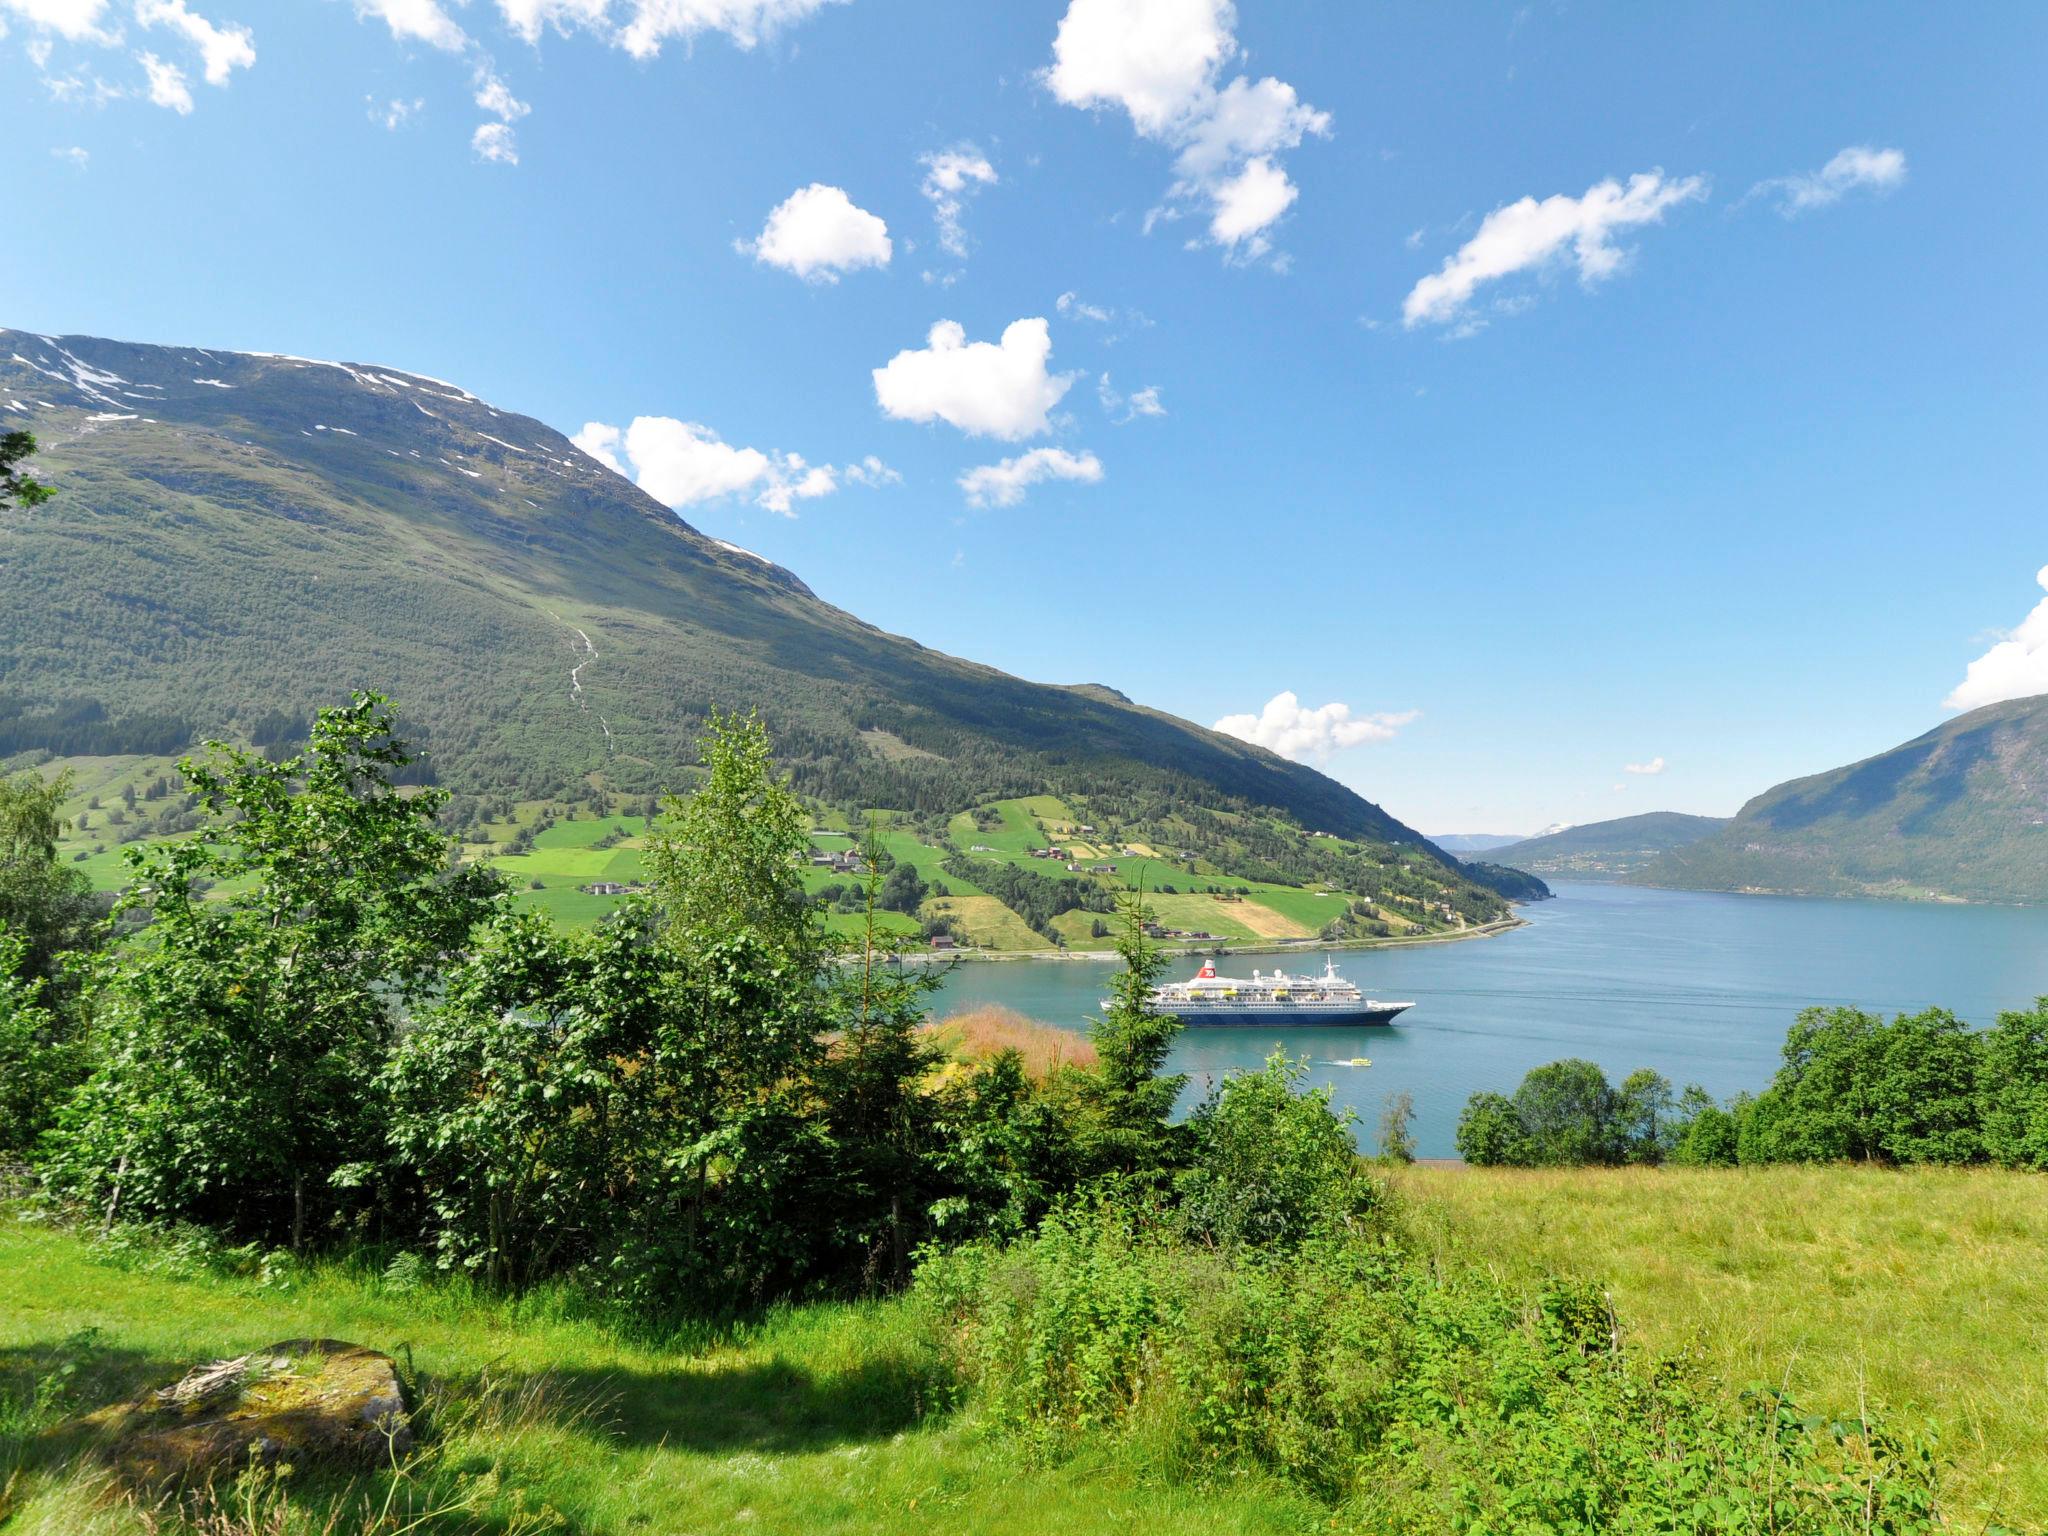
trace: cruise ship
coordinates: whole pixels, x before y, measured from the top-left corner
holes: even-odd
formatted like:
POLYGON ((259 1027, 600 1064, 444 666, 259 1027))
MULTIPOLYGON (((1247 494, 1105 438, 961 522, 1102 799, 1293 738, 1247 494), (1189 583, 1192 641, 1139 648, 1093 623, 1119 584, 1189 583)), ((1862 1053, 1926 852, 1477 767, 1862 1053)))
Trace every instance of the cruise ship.
POLYGON ((1321 976, 1291 976, 1278 970, 1266 974, 1254 969, 1250 980, 1218 976, 1212 962, 1205 961, 1199 973, 1189 981, 1155 986, 1146 1003, 1148 1013, 1177 1015, 1187 1026, 1238 1026, 1276 1024, 1291 1026, 1388 1025, 1413 1002, 1385 1002, 1366 997, 1355 984, 1339 976, 1331 958, 1321 976))

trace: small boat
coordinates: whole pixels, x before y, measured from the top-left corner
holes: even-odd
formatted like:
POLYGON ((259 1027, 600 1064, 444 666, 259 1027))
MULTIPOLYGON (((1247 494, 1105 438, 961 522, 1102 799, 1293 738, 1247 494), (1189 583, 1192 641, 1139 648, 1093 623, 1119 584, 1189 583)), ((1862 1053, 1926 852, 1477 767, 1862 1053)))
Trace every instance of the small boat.
MULTIPOLYGON (((1414 1005, 1411 1001, 1387 1002, 1369 998, 1353 983, 1338 975, 1332 957, 1321 976, 1291 976, 1278 970, 1266 975, 1255 969, 1250 979, 1218 977, 1213 961, 1205 961, 1199 973, 1189 981, 1155 986, 1144 1004, 1147 1013, 1176 1016, 1188 1027, 1285 1025, 1292 1026, 1385 1025, 1414 1005)), ((1371 1064, 1361 1057, 1350 1064, 1371 1064)))

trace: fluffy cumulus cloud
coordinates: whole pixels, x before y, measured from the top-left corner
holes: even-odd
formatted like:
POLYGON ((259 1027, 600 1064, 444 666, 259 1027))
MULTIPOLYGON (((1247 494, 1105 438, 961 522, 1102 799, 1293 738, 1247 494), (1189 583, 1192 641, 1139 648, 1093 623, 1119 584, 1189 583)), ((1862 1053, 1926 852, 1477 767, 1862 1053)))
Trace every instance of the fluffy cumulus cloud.
POLYGON ((110 0, 0 0, 0 17, 12 16, 40 31, 52 33, 69 41, 109 43, 117 40, 117 31, 111 27, 110 0))
POLYGON ((147 82, 147 98, 154 104, 187 116, 194 110, 194 101, 182 71, 151 52, 137 54, 137 61, 143 68, 147 82))
POLYGON ((181 35, 200 53, 204 80, 212 86, 226 86, 234 68, 252 68, 257 60, 252 35, 247 27, 234 24, 217 24, 187 8, 184 0, 138 0, 135 9, 137 21, 146 28, 165 27, 181 35))
POLYGON ((354 0, 357 17, 383 21, 397 41, 421 43, 446 52, 461 52, 469 46, 469 38, 439 0, 354 0))
POLYGON ((515 124, 531 113, 530 105, 518 98, 487 64, 479 64, 474 75, 474 103, 494 119, 478 125, 472 136, 472 148, 479 158, 488 162, 517 165, 519 161, 515 124))
POLYGON ((1655 776, 1664 773, 1667 766, 1665 758, 1659 754, 1645 762, 1625 764, 1623 771, 1628 774, 1642 776, 1655 776))
POLYGON ((1072 375, 1052 375, 1048 370, 1051 348, 1048 322, 1042 317, 1012 321, 998 343, 968 342, 963 326, 945 319, 932 326, 925 348, 903 350, 872 374, 878 404, 890 417, 921 423, 942 420, 971 435, 1017 441, 1049 430, 1049 413, 1071 387, 1072 375))
POLYGON ((507 28, 528 44, 538 44, 544 30, 551 27, 558 32, 566 33, 582 28, 601 30, 606 22, 609 10, 608 0, 498 0, 498 8, 507 28))
POLYGON ((1277 693, 1258 714, 1229 715, 1215 723, 1214 729, 1298 761, 1324 763, 1338 750, 1390 740, 1404 727, 1419 717, 1419 711, 1355 715, 1348 704, 1334 701, 1312 709, 1303 705, 1293 691, 1277 693))
POLYGON ((1405 298, 1402 317, 1408 326, 1466 320, 1474 295, 1485 285, 1527 270, 1567 261, 1575 265, 1582 283, 1591 286, 1618 273, 1626 263, 1629 253, 1613 239, 1619 231, 1661 222, 1669 208, 1707 195, 1704 177, 1666 178, 1660 170, 1632 176, 1626 186, 1608 178, 1578 197, 1559 194, 1540 200, 1528 196, 1489 213, 1474 236, 1436 271, 1420 280, 1405 298))
POLYGON ((1072 453, 1060 448, 1041 447, 991 465, 975 467, 959 477, 958 483, 973 507, 1008 507, 1021 503, 1029 486, 1051 479, 1099 484, 1105 471, 1093 452, 1072 453))
POLYGON ((949 255, 964 259, 969 250, 962 218, 965 198, 981 187, 998 183, 998 174, 989 160, 971 145, 961 145, 919 157, 924 173, 919 189, 931 206, 941 248, 949 255))
POLYGON ((636 58, 652 58, 669 39, 687 42, 703 32, 720 32, 741 49, 748 49, 788 25, 801 21, 835 0, 629 0, 628 18, 616 37, 620 45, 636 58))
MULTIPOLYGON (((2042 599, 2016 628, 2003 636, 1982 655, 1968 665, 1965 677, 1943 701, 1946 708, 1968 710, 2004 700, 2048 694, 2048 598, 2042 599)), ((2039 585, 2048 590, 2048 565, 2035 575, 2039 585)))
POLYGON ((1852 191, 1865 189, 1880 193, 1891 192, 1904 182, 1907 172, 1906 156, 1900 149, 1850 145, 1837 153, 1820 170, 1763 181, 1751 190, 1750 196, 1774 196, 1787 217, 1833 204, 1852 191))
POLYGON ((786 516, 795 514, 795 504, 832 494, 844 484, 876 487, 901 482, 898 473, 872 455, 843 467, 810 464, 799 454, 732 446, 707 426, 666 417, 637 417, 625 428, 591 421, 571 439, 578 447, 673 509, 728 498, 743 498, 764 509, 786 516))
POLYGON ((1299 195, 1277 156, 1331 130, 1331 116, 1303 102, 1292 86, 1275 78, 1222 77, 1238 50, 1232 0, 1072 0, 1054 36, 1054 60, 1042 78, 1059 101, 1080 108, 1121 108, 1139 134, 1176 150, 1175 176, 1164 212, 1173 217, 1193 206, 1208 211, 1208 239, 1235 259, 1254 260, 1271 252, 1271 230, 1299 195))
POLYGON ((893 251, 885 220, 856 206, 843 189, 818 183, 796 190, 772 211, 757 239, 736 242, 736 248, 760 261, 812 282, 837 282, 839 274, 865 267, 887 267, 893 251))

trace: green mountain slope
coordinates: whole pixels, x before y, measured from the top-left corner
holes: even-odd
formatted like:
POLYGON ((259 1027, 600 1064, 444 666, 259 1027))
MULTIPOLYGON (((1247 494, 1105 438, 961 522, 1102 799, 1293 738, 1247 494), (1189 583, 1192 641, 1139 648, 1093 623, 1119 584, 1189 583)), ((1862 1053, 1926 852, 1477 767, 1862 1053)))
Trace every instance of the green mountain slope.
POLYGON ((1780 785, 1749 801, 1725 830, 1661 856, 1632 877, 1642 883, 1685 888, 2022 902, 2048 901, 2048 695, 1991 705, 1959 717, 1902 746, 1852 765, 1780 785))
POLYGON ((39 434, 38 474, 60 491, 45 507, 0 513, 0 759, 38 752, 70 758, 169 753, 208 735, 289 741, 313 706, 365 685, 393 694, 440 781, 464 796, 526 797, 649 792, 678 784, 707 709, 758 706, 801 789, 828 803, 946 813, 1008 795, 1066 791, 1125 798, 1150 815, 1184 804, 1269 808, 1293 824, 1439 860, 1453 884, 1463 869, 1375 805, 1311 769, 1127 700, 1106 687, 1033 684, 885 633, 818 599, 791 572, 700 533, 540 422, 496 409, 455 386, 377 366, 0 331, 0 421, 39 434))
POLYGON ((1555 875, 1583 879, 1615 879, 1640 869, 1668 850, 1690 844, 1725 827, 1729 819, 1670 812, 1653 812, 1570 827, 1489 851, 1488 859, 1538 875, 1555 875))

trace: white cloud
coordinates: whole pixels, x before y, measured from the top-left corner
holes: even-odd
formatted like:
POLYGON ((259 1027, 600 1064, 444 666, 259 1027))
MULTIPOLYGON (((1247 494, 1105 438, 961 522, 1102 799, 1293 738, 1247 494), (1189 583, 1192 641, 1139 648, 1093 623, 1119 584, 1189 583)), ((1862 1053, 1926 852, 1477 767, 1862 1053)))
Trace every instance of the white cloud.
MULTIPOLYGON (((112 43, 118 39, 118 32, 103 31, 100 22, 109 5, 109 0, 0 0, 0 14, 15 16, 32 26, 76 42, 112 43)), ((47 60, 38 61, 38 68, 47 60)))
POLYGON ((381 124, 387 131, 396 131, 404 126, 416 115, 425 109, 425 98, 414 98, 410 100, 395 98, 380 105, 373 98, 367 97, 370 121, 381 124))
POLYGON ((1236 260, 1254 260, 1271 252, 1270 230, 1299 195, 1275 156, 1298 147, 1306 135, 1328 136, 1332 117, 1302 102, 1292 86, 1271 76, 1255 81, 1240 75, 1219 86, 1224 68, 1238 52, 1232 0, 1072 0, 1054 38, 1054 62, 1042 76, 1058 101, 1081 108, 1112 107, 1124 109, 1138 134, 1178 150, 1168 206, 1147 217, 1148 232, 1159 217, 1178 217, 1187 202, 1209 205, 1209 238, 1236 260))
POLYGON ((1903 184, 1907 173, 1906 157, 1900 149, 1850 145, 1837 153, 1818 171, 1775 178, 1758 183, 1748 196, 1777 194, 1781 213, 1788 217, 1833 204, 1850 191, 1865 187, 1884 194, 1903 184))
POLYGON ((970 505, 977 507, 1010 507, 1022 502, 1027 488, 1050 478, 1098 484, 1103 477, 1103 467, 1094 453, 1085 451, 1077 455, 1059 448, 1043 447, 988 465, 970 469, 957 480, 970 505))
POLYGON ((877 487, 901 482, 901 475, 872 455, 843 467, 810 464, 799 454, 728 445, 709 427, 666 417, 637 417, 626 429, 590 421, 571 440, 581 449, 673 509, 709 501, 744 496, 758 506, 781 515, 794 515, 794 503, 831 495, 843 484, 877 487))
POLYGON ((1103 324, 1113 323, 1114 311, 1082 301, 1074 291, 1067 291, 1059 295, 1056 301, 1056 310, 1062 317, 1103 324))
POLYGON ((1214 187, 1214 211, 1211 222, 1211 234, 1218 244, 1234 247, 1244 241, 1261 239, 1259 233, 1277 220, 1298 197, 1298 191, 1281 168, 1265 157, 1256 157, 1247 162, 1239 173, 1214 187))
POLYGON ((1259 714, 1230 715, 1216 722, 1214 729, 1298 761, 1323 763, 1339 750, 1393 739, 1399 729, 1419 718, 1419 710, 1355 716, 1349 705, 1335 701, 1312 709, 1302 705, 1294 691, 1283 691, 1270 699, 1259 714))
POLYGON ((1669 207, 1706 196, 1706 180, 1696 176, 1673 180, 1655 171, 1632 176, 1626 188, 1608 178, 1577 198, 1558 193, 1541 201, 1528 196, 1490 212, 1475 235, 1437 271, 1418 281, 1403 303, 1403 318, 1408 326, 1457 320, 1480 286, 1563 257, 1568 250, 1583 283, 1589 286, 1620 271, 1628 254, 1611 239, 1618 230, 1660 222, 1669 207))
MULTIPOLYGON (((1944 708, 1969 710, 2000 701, 2048 693, 2048 598, 2042 599, 2016 628, 2003 636, 1982 655, 1969 664, 1964 678, 1943 701, 1944 708)), ((2048 590, 2048 565, 2036 574, 2037 583, 2048 590)))
POLYGON ((504 123, 514 123, 530 114, 531 106, 515 96, 505 82, 487 67, 480 67, 476 75, 474 101, 477 107, 495 116, 504 123))
POLYGON ((257 60, 250 29, 236 24, 218 25, 188 9, 184 0, 137 0, 135 11, 138 22, 145 27, 168 26, 181 34, 200 51, 204 77, 209 85, 226 86, 234 68, 252 68, 257 60))
POLYGON ((78 146, 53 148, 51 152, 52 156, 66 162, 79 169, 87 168, 90 160, 90 153, 86 148, 78 146))
POLYGON ((887 267, 893 248, 884 219, 857 207, 842 189, 818 183, 796 190, 772 211, 756 240, 737 242, 737 250, 753 255, 757 261, 783 269, 807 281, 836 282, 840 273, 864 267, 887 267))
POLYGON ((1667 766, 1665 758, 1659 754, 1646 762, 1624 764, 1623 771, 1628 774, 1643 776, 1655 776, 1664 773, 1667 766))
POLYGON ((187 116, 194 111, 194 102, 182 71, 148 51, 136 55, 147 77, 148 86, 147 95, 151 103, 187 116))
POLYGON ((834 0, 628 0, 629 19, 616 39, 635 58, 651 58, 659 52, 664 41, 674 38, 686 41, 705 31, 718 31, 744 51, 785 26, 804 19, 834 0))
POLYGON ((878 403, 888 416, 918 422, 943 420, 966 433, 1016 441, 1049 430, 1048 414, 1071 386, 1072 375, 1050 375, 1047 368, 1051 347, 1048 322, 1041 317, 1015 320, 1004 330, 1000 343, 967 342, 963 326, 945 319, 932 326, 925 349, 900 351, 888 364, 872 371, 878 403))
POLYGON ((981 186, 997 184, 998 176, 990 161, 971 145, 962 145, 942 151, 927 153, 919 158, 926 171, 920 186, 921 194, 931 203, 941 248, 953 257, 966 258, 968 246, 961 219, 965 197, 981 186))
POLYGON ((579 27, 601 28, 608 16, 608 0, 498 0, 498 8, 507 27, 528 44, 537 44, 544 28, 551 25, 558 31, 565 33, 579 27))
POLYGON ((447 52, 460 52, 469 46, 469 38, 443 7, 439 0, 355 0, 355 11, 359 18, 383 19, 395 39, 404 42, 419 42, 447 52))
POLYGON ((519 162, 515 129, 505 122, 493 121, 478 125, 473 133, 471 142, 474 153, 483 161, 517 166, 519 162))
POLYGON ((1159 386, 1147 386, 1125 396, 1114 388, 1109 374, 1105 373, 1099 377, 1097 388, 1098 399, 1104 411, 1117 426, 1127 424, 1141 417, 1165 417, 1168 413, 1160 399, 1159 386))

